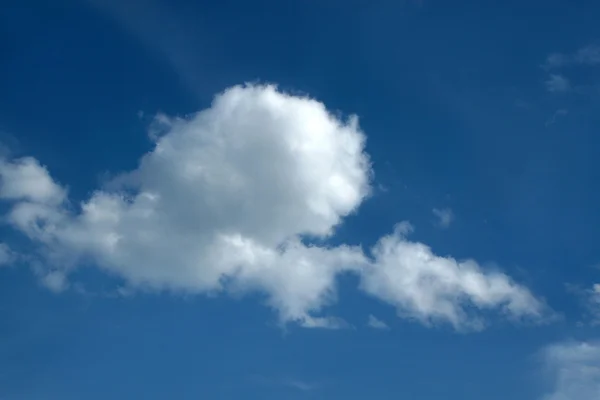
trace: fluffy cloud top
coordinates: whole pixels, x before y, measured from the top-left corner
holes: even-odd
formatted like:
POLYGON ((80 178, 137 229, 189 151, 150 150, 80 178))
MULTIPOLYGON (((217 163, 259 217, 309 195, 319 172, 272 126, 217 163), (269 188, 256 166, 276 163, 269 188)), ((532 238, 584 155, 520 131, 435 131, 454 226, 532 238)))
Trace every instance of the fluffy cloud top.
POLYGON ((582 400, 595 400, 600 398, 600 343, 571 342, 554 345, 547 347, 543 354, 544 362, 553 384, 552 391, 544 397, 544 400, 569 400, 573 399, 582 400))
POLYGON ((480 319, 464 308, 490 309, 500 307, 513 317, 540 316, 542 305, 525 289, 503 274, 485 272, 474 261, 462 262, 436 256, 426 245, 406 241, 407 230, 400 229, 381 239, 368 256, 358 246, 326 246, 306 245, 304 237, 328 238, 347 215, 354 212, 370 192, 371 166, 364 150, 365 138, 354 116, 342 122, 317 101, 280 92, 274 86, 235 86, 218 95, 211 107, 188 118, 160 118, 161 133, 153 132, 156 147, 142 158, 137 169, 118 176, 110 189, 100 189, 76 209, 67 205, 66 190, 52 180, 45 168, 32 158, 0 162, 0 196, 14 203, 7 217, 12 225, 40 245, 40 251, 53 274, 67 274, 84 259, 125 279, 131 288, 180 291, 195 293, 257 291, 266 295, 266 302, 277 311, 282 322, 295 321, 309 327, 339 327, 344 324, 335 318, 318 316, 320 310, 336 299, 336 276, 348 272, 360 275, 362 289, 398 308, 399 313, 425 322, 444 321, 461 328, 481 325, 480 319))
POLYGON ((66 192, 58 185, 54 182, 44 167, 40 166, 36 160, 30 157, 25 157, 10 163, 0 159, 0 175, 2 178, 0 189, 0 198, 10 200, 27 200, 33 202, 52 204, 60 204, 65 198, 66 192))

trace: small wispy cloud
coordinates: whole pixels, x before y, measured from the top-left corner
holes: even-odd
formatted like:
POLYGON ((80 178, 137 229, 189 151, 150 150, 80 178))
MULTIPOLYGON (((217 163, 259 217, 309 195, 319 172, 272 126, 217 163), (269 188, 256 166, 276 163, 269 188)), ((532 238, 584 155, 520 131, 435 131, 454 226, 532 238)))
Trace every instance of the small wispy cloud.
POLYGON ((283 385, 292 388, 297 389, 301 391, 311 391, 317 388, 318 386, 317 384, 298 380, 287 380, 283 382, 283 385))
POLYGON ((600 65, 600 45, 593 44, 582 47, 572 53, 562 53, 558 52, 548 55, 542 67, 549 75, 544 83, 547 90, 552 93, 562 93, 574 90, 579 91, 587 85, 579 85, 573 86, 568 78, 558 71, 568 70, 567 67, 581 66, 580 67, 586 66, 590 67, 600 65))
POLYGON ((551 74, 545 82, 546 87, 549 92, 557 93, 569 91, 571 89, 571 85, 569 80, 563 76, 559 74, 551 74))
POLYGON ((305 392, 312 391, 318 388, 320 385, 317 383, 299 379, 291 378, 283 378, 271 377, 259 375, 253 375, 249 377, 250 382, 257 385, 271 387, 283 387, 305 392))
POLYGON ((451 209, 450 208, 446 208, 442 209, 435 208, 432 210, 433 214, 438 218, 437 224, 442 228, 448 228, 454 220, 454 215, 451 209))
POLYGON ((564 116, 568 114, 568 110, 564 109, 557 109, 552 115, 546 122, 545 124, 547 127, 552 125, 556 122, 559 117, 564 116))
POLYGON ((369 315, 367 325, 372 328, 382 330, 388 330, 389 326, 383 321, 379 319, 372 315, 369 315))
POLYGON ((573 65, 577 64, 582 65, 595 65, 600 64, 600 45, 593 44, 585 46, 570 54, 560 53, 553 53, 548 56, 544 65, 545 69, 551 69, 560 68, 569 65, 573 65))
POLYGON ((353 327, 350 324, 341 318, 337 317, 312 317, 306 316, 301 322, 300 320, 300 325, 306 328, 318 328, 335 330, 340 329, 348 329, 353 327))
POLYGON ((15 259, 16 256, 9 246, 4 243, 0 243, 0 266, 7 265, 11 264, 15 259))
POLYGON ((578 63, 585 64, 593 65, 600 64, 600 46, 596 45, 590 45, 580 49, 577 53, 575 58, 578 63))

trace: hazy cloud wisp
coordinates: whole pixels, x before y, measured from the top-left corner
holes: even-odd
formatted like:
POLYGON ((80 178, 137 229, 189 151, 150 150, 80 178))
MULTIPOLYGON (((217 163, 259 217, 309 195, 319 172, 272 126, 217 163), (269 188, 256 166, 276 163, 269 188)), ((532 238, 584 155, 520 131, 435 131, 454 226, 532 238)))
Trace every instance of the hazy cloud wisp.
POLYGON ((432 211, 433 213, 438 219, 437 224, 442 228, 448 228, 454 220, 454 215, 451 209, 447 208, 443 209, 434 208, 432 211))
POLYGON ((385 330, 389 329, 389 326, 383 321, 372 315, 369 315, 367 323, 368 326, 372 328, 381 330, 385 330))

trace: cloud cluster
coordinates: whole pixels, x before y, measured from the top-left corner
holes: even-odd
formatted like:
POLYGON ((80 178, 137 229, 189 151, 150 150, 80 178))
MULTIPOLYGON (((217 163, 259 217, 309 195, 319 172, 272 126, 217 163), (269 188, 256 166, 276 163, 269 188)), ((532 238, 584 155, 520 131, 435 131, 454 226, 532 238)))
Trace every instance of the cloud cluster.
POLYGON ((529 291, 501 273, 485 271, 473 261, 460 261, 435 255, 425 244, 408 241, 409 225, 401 223, 392 234, 382 237, 368 254, 357 246, 308 245, 306 237, 325 243, 345 217, 354 212, 369 195, 372 172, 368 156, 364 150, 365 138, 354 115, 344 121, 331 114, 320 101, 281 93, 275 86, 235 86, 217 95, 211 107, 187 118, 160 117, 161 134, 154 132, 155 148, 141 158, 137 169, 119 175, 108 188, 99 189, 79 205, 70 204, 67 193, 34 158, 0 161, 0 197, 12 203, 7 218, 11 225, 36 243, 48 271, 44 277, 55 287, 64 287, 64 279, 84 261, 124 279, 130 289, 201 293, 264 293, 267 304, 276 310, 282 322, 294 321, 309 327, 342 327, 341 320, 321 315, 323 308, 336 300, 336 279, 342 273, 358 274, 362 290, 397 307, 399 314, 427 323, 446 322, 461 330, 482 327, 481 310, 500 309, 511 317, 540 317, 544 307, 529 291))
POLYGON ((542 399, 547 400, 595 400, 600 398, 600 344, 596 342, 590 343, 567 342, 550 346, 543 351, 543 360, 553 386, 550 392, 542 399))

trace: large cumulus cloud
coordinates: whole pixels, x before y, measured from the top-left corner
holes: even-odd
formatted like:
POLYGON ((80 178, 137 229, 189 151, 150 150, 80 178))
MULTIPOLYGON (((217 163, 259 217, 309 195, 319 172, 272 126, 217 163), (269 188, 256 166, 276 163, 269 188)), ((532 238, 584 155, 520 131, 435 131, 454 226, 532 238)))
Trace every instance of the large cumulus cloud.
POLYGON ((193 293, 257 291, 266 294, 268 304, 277 311, 282 322, 295 321, 309 327, 340 326, 339 320, 321 316, 319 310, 336 299, 336 276, 346 272, 360 275, 362 290, 397 307, 400 315, 413 317, 424 322, 439 321, 452 323, 457 329, 481 326, 481 318, 465 308, 477 310, 499 308, 514 317, 541 316, 543 306, 529 291, 501 273, 486 272, 473 261, 461 262, 435 255, 426 245, 408 241, 406 225, 381 239, 368 255, 356 246, 307 245, 306 237, 328 239, 346 216, 355 211, 370 193, 371 166, 364 148, 366 138, 354 116, 342 121, 316 100, 283 93, 273 86, 235 86, 217 95, 211 107, 187 118, 160 117, 161 135, 155 135, 155 148, 141 158, 137 169, 119 175, 109 188, 99 189, 78 206, 69 203, 66 189, 52 179, 48 171, 35 159, 2 160, 0 197, 12 203, 6 219, 35 243, 52 274, 68 274, 84 260, 125 279, 132 289, 184 291, 193 293))

